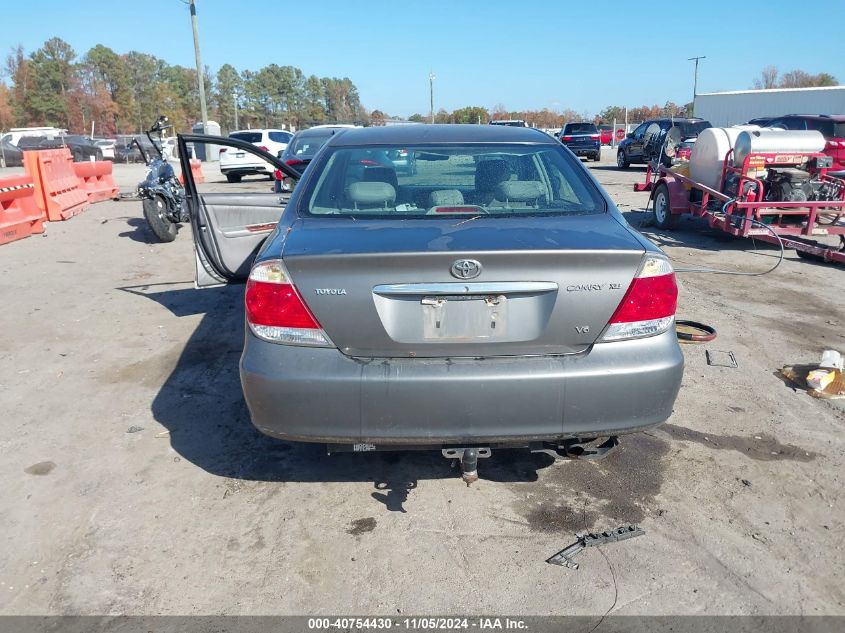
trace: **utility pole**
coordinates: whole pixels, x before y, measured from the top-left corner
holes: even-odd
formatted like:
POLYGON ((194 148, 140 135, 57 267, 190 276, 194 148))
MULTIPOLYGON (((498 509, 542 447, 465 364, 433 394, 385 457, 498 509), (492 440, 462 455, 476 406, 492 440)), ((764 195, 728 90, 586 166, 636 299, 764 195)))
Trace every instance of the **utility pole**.
POLYGON ((435 119, 434 110, 433 85, 433 82, 436 77, 433 72, 429 72, 430 88, 430 123, 434 124, 434 117, 435 119))
POLYGON ((696 56, 698 57, 689 58, 688 61, 695 61, 694 77, 693 102, 693 110, 692 114, 694 117, 695 109, 695 98, 697 95, 697 82, 698 72, 699 60, 706 59, 706 56, 696 56))
POLYGON ((236 131, 239 128, 238 123, 238 110, 237 93, 233 92, 232 94, 234 106, 234 127, 236 131))
POLYGON ((208 117, 205 94, 204 79, 204 73, 201 59, 198 30, 196 8, 196 0, 190 0, 190 11, 193 35, 198 82, 199 95, 203 128, 203 134, 207 134, 208 130, 208 117))

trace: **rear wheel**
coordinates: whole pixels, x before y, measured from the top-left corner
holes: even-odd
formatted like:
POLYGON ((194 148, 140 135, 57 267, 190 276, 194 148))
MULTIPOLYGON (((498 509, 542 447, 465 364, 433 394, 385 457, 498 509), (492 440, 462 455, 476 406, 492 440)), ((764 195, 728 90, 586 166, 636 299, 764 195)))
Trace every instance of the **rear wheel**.
POLYGON ((147 198, 143 199, 143 212, 153 234, 162 242, 171 242, 175 240, 178 228, 166 215, 167 203, 161 196, 155 196, 151 199, 147 198))
POLYGON ((226 174, 227 181, 230 183, 240 183, 243 177, 239 174, 226 174))
POLYGON ((593 155, 593 160, 597 162, 601 160, 601 151, 597 152, 593 155))
POLYGON ((672 229, 676 227, 678 220, 678 216, 671 213, 670 200, 668 187, 662 183, 656 188, 653 200, 653 217, 655 225, 661 229, 672 229))
POLYGON ((619 150, 617 153, 617 166, 621 169, 625 169, 629 167, 630 163, 624 150, 619 150))

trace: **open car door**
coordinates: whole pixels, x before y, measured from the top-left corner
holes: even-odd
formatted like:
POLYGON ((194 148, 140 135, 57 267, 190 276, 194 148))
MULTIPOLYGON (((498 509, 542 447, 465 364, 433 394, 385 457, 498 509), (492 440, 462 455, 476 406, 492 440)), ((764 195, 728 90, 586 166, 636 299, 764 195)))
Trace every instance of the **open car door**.
POLYGON ((232 138, 194 134, 179 134, 178 147, 194 244, 197 287, 209 287, 246 281, 255 255, 266 238, 275 228, 290 197, 290 193, 277 193, 265 177, 272 180, 287 177, 295 181, 299 179, 299 175, 279 159, 251 143, 232 138), (213 161, 203 163, 206 182, 198 186, 191 171, 190 156, 194 154, 208 158, 217 158, 224 152, 236 152, 240 159, 237 169, 260 178, 233 184, 228 181, 220 163, 213 161), (189 153, 188 143, 193 145, 194 152, 189 153))

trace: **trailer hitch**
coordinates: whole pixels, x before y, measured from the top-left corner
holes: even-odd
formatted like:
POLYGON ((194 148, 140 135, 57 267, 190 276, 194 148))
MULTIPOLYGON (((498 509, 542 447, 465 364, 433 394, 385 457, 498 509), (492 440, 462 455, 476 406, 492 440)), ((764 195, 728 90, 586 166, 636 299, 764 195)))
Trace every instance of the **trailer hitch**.
POLYGON ((478 480, 478 475, 477 466, 479 458, 489 458, 492 450, 488 447, 470 447, 468 448, 446 448, 441 451, 442 455, 448 459, 460 460, 463 481, 469 486, 473 483, 478 480))

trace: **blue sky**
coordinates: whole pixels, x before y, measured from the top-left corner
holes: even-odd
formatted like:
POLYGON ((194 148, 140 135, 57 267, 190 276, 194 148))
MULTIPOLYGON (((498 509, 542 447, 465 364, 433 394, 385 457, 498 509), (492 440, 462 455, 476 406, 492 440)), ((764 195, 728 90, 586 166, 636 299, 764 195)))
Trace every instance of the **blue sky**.
MULTIPOLYGON (((699 92, 748 89, 763 66, 772 64, 783 72, 797 68, 813 73, 829 72, 845 83, 845 58, 836 26, 845 19, 845 1, 814 2, 809 15, 793 2, 763 2, 755 19, 753 5, 717 0, 699 3, 633 2, 565 2, 533 0, 394 0, 283 2, 276 0, 197 0, 203 63, 214 71, 227 61, 239 69, 257 69, 269 63, 297 66, 310 75, 349 77, 358 86, 364 106, 401 116, 428 112, 428 72, 435 72, 435 107, 449 110, 473 104, 491 108, 500 103, 512 110, 550 108, 595 113, 607 104, 634 106, 692 99, 693 55, 707 55, 699 70, 699 92)), ((80 55, 99 42, 121 53, 134 49, 157 55, 172 64, 194 65, 188 6, 181 0, 33 0, 29 2, 3 2, 2 55, 19 42, 30 53, 53 35, 67 40, 80 55)))

